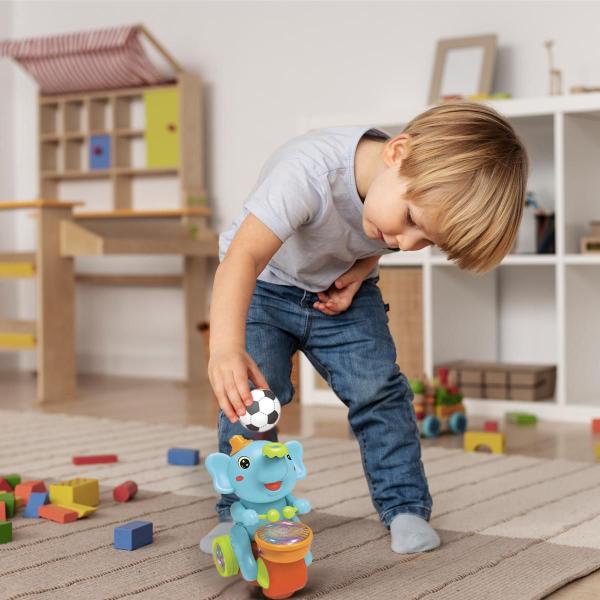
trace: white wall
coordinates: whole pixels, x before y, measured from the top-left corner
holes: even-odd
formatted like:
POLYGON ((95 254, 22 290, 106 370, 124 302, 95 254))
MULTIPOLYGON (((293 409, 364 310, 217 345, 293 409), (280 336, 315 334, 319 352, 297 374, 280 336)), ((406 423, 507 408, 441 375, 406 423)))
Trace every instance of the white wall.
MULTIPOLYGON (((276 146, 297 133, 302 116, 357 112, 426 102, 436 42, 440 38, 497 32, 500 44, 495 89, 521 96, 546 95, 548 86, 547 63, 543 40, 555 39, 555 65, 564 71, 565 88, 573 84, 600 85, 600 46, 597 41, 597 24, 600 20, 600 3, 584 2, 120 2, 91 1, 75 2, 13 2, 14 19, 13 36, 18 38, 132 23, 143 22, 187 69, 199 72, 206 82, 210 200, 215 211, 214 228, 222 231, 239 211, 263 161, 276 146)), ((82 369, 177 377, 183 374, 183 342, 181 304, 177 291, 80 289, 78 296, 78 349, 82 369)), ((14 125, 19 134, 13 146, 17 163, 15 193, 22 198, 36 193, 35 86, 22 74, 15 76, 14 125)), ((24 313, 33 311, 32 290, 22 288, 21 303, 24 313)), ((26 229, 30 224, 19 220, 20 244, 27 247, 32 239, 26 229)), ((174 263, 160 263, 170 269, 174 263)))

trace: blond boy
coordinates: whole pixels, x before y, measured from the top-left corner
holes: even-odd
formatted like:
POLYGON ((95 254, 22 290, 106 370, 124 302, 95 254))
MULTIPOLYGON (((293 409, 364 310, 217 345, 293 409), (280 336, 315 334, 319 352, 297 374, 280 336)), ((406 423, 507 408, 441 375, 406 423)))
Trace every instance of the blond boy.
MULTIPOLYGON (((396 353, 387 323, 387 309, 377 285, 379 256, 395 251, 413 251, 435 244, 463 269, 482 273, 496 266, 513 246, 523 208, 528 165, 525 149, 510 124, 488 106, 455 101, 430 109, 414 119, 394 138, 379 129, 364 127, 333 128, 312 132, 289 141, 268 160, 238 219, 220 238, 221 263, 215 277, 212 306, 209 377, 219 404, 219 451, 230 453, 229 440, 234 434, 251 435, 238 422, 251 400, 250 387, 270 387, 285 406, 291 399, 290 358, 297 349, 303 352, 348 408, 348 418, 359 445, 372 502, 384 525, 390 529, 392 550, 399 553, 423 552, 439 546, 440 538, 428 522, 432 505, 422 461, 409 383, 396 364, 396 353)), ((222 495, 216 506, 220 523, 201 541, 201 548, 209 552, 211 539, 230 530, 229 508, 236 496, 222 495)))

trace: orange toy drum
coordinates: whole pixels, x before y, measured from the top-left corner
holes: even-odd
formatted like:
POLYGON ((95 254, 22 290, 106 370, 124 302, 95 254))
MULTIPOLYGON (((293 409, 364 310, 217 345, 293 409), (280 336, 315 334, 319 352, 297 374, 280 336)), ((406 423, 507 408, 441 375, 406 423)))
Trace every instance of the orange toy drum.
POLYGON ((307 581, 307 569, 305 557, 309 553, 313 537, 313 533, 310 527, 298 521, 282 520, 263 525, 255 531, 256 552, 259 569, 258 583, 263 589, 263 593, 267 598, 278 599, 287 598, 305 586, 307 581))

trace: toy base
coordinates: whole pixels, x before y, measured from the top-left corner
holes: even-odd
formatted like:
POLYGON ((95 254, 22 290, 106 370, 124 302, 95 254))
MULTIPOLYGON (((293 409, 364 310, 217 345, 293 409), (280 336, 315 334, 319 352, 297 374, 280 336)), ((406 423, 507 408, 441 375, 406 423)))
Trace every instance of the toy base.
MULTIPOLYGON (((307 566, 303 559, 290 563, 276 563, 261 557, 266 567, 269 577, 269 588, 262 588, 264 596, 270 599, 279 600, 291 597, 295 592, 300 590, 306 586, 307 582, 307 566)), ((252 543, 253 552, 256 558, 261 556, 257 552, 256 543, 252 543)), ((253 581, 252 584, 259 585, 257 581, 253 581)))

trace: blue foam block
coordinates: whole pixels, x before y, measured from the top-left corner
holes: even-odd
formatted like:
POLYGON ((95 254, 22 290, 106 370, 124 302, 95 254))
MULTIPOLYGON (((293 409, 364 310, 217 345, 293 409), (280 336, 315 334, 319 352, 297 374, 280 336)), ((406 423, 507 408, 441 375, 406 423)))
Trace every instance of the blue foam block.
POLYGON ((117 549, 127 550, 131 551, 141 547, 152 543, 153 539, 153 526, 152 522, 142 521, 134 521, 118 527, 114 528, 114 547, 117 549))
POLYGON ((23 517, 30 518, 39 518, 38 512, 40 507, 48 503, 49 501, 48 492, 32 492, 29 497, 27 505, 24 510, 23 517))
POLYGON ((169 465, 190 466, 198 465, 200 460, 199 450, 195 449, 181 448, 171 448, 168 450, 167 459, 169 465))

